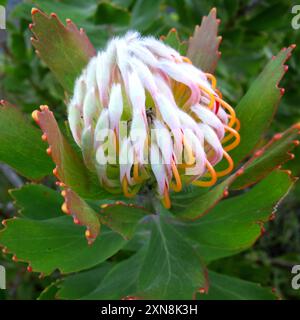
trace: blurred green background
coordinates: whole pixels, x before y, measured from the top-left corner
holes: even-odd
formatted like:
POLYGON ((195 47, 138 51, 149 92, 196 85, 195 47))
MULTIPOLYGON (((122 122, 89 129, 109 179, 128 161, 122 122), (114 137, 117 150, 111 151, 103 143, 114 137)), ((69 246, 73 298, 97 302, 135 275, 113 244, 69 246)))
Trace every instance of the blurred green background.
MULTIPOLYGON (((28 28, 31 6, 36 6, 48 13, 56 12, 61 19, 71 18, 78 26, 84 28, 96 48, 101 49, 109 38, 117 34, 121 34, 130 29, 136 29, 143 34, 164 35, 174 26, 185 41, 193 32, 194 26, 201 23, 202 16, 207 14, 212 7, 216 7, 221 20, 220 33, 223 38, 221 45, 222 57, 218 64, 217 73, 218 84, 227 100, 234 106, 248 88, 250 84, 270 58, 283 47, 293 43, 300 44, 300 29, 293 30, 291 23, 293 17, 292 8, 298 1, 280 0, 276 1, 242 0, 205 1, 195 0, 70 0, 10 1, 0 0, 0 5, 5 5, 7 12, 7 30, 0 30, 0 98, 5 99, 18 106, 28 115, 41 104, 48 104, 55 111, 58 118, 64 119, 66 115, 63 91, 43 63, 37 58, 30 42, 30 32, 28 28)), ((300 292, 291 288, 291 269, 294 264, 300 264, 300 183, 296 186, 280 206, 276 219, 268 224, 266 232, 251 250, 233 257, 224 259, 214 263, 210 268, 267 286, 275 288, 278 294, 287 299, 300 299, 300 292)), ((300 122, 300 96, 299 92, 300 76, 300 48, 296 48, 293 56, 289 61, 289 71, 281 85, 286 91, 275 119, 267 135, 266 139, 276 132, 280 132, 296 122, 300 122)), ((59 275, 55 274, 50 278, 40 280, 37 275, 27 273, 25 265, 13 262, 5 255, 0 256, 0 264, 5 265, 8 275, 8 291, 0 290, 0 299, 35 299, 41 290, 59 275)), ((0 162, 0 220, 13 216, 17 211, 6 190, 21 186, 25 181, 0 162)), ((300 147, 294 160, 287 165, 297 177, 300 173, 300 147)))

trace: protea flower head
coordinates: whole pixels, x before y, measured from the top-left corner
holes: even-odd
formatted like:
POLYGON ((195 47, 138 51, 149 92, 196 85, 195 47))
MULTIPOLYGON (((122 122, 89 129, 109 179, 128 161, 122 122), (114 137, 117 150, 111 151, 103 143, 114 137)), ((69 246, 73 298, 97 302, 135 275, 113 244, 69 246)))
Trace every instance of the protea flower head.
POLYGON ((112 39, 104 51, 99 52, 89 63, 76 82, 73 95, 68 106, 68 117, 71 130, 76 142, 81 149, 86 166, 97 175, 102 186, 112 192, 123 192, 125 196, 131 197, 140 191, 143 186, 155 186, 158 194, 166 207, 170 207, 169 189, 179 192, 184 184, 191 183, 198 186, 209 187, 216 183, 218 177, 228 174, 233 168, 233 162, 227 152, 236 147, 239 142, 239 122, 232 107, 223 100, 220 92, 216 87, 216 80, 213 75, 204 72, 192 65, 189 59, 180 55, 177 51, 152 37, 142 37, 136 32, 128 32, 125 36, 112 39), (228 163, 227 169, 217 172, 213 167, 224 158, 228 163))

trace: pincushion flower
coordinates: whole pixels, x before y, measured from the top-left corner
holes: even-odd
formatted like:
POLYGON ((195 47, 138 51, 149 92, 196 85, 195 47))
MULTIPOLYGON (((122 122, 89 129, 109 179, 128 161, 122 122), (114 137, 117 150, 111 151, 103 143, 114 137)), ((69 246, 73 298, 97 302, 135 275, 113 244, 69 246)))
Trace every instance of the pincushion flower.
POLYGON ((180 55, 177 51, 152 37, 142 37, 136 32, 128 32, 125 36, 112 39, 105 49, 92 58, 85 69, 76 81, 73 95, 68 106, 68 118, 73 137, 82 151, 86 166, 92 171, 96 172, 102 186, 112 192, 123 192, 126 197, 134 196, 144 185, 156 182, 158 194, 166 207, 170 207, 169 189, 179 192, 184 184, 191 183, 198 186, 209 187, 216 183, 217 179, 229 173, 233 168, 233 161, 227 153, 238 145, 240 138, 238 133, 239 122, 232 107, 222 99, 222 95, 216 87, 216 80, 214 76, 204 72, 192 65, 189 59, 180 55), (217 172, 213 167, 223 159, 228 162, 227 168, 217 172))

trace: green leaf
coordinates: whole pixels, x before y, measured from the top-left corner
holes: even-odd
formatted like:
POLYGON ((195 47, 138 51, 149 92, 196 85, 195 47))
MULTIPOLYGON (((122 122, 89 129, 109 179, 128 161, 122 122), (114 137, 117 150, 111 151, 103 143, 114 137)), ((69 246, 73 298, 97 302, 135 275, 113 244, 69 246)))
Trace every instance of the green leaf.
POLYGON ((174 28, 172 28, 167 35, 168 36, 161 36, 161 38, 160 39, 166 44, 173 48, 177 51, 183 56, 187 55, 186 54, 187 48, 187 43, 181 41, 178 33, 176 29, 174 28))
POLYGON ((203 194, 201 194, 197 197, 189 201, 187 206, 177 211, 172 211, 179 217, 187 219, 197 219, 203 216, 209 212, 220 200, 227 196, 228 189, 229 187, 236 177, 234 173, 225 180, 213 188, 208 191, 208 190, 203 194))
POLYGON ((51 284, 42 291, 37 299, 38 300, 54 300, 56 297, 57 293, 59 289, 57 285, 58 283, 58 281, 55 282, 51 284))
POLYGON ((54 74, 65 90, 72 93, 75 80, 80 74, 89 61, 96 53, 88 38, 82 30, 78 30, 76 26, 71 20, 67 20, 66 26, 57 18, 56 14, 52 14, 49 16, 37 9, 32 9, 32 16, 33 24, 31 25, 31 29, 34 35, 32 39, 32 44, 36 49, 38 54, 43 60, 54 74))
POLYGON ((195 242, 202 257, 207 262, 235 254, 252 246, 260 236, 263 230, 263 223, 269 220, 273 213, 276 209, 278 204, 284 197, 292 186, 294 181, 286 172, 282 171, 276 170, 246 193, 223 201, 213 208, 210 213, 198 220, 193 222, 174 221, 177 231, 181 233, 183 237, 187 237, 195 242))
POLYGON ((272 293, 271 289, 263 288, 258 284, 250 282, 229 276, 216 273, 212 271, 209 271, 210 286, 207 294, 201 294, 196 297, 200 300, 275 300, 276 296, 272 293))
POLYGON ((100 187, 99 183, 95 183, 85 166, 82 159, 73 149, 61 132, 55 119, 53 113, 49 110, 47 106, 41 106, 41 111, 35 110, 32 116, 41 128, 44 134, 43 137, 47 140, 50 147, 47 151, 51 155, 56 167, 54 173, 62 183, 84 198, 95 198, 99 199, 108 197, 109 193, 105 191, 100 187))
POLYGON ((116 299, 120 300, 129 296, 136 296, 137 290, 137 282, 141 265, 144 258, 144 250, 140 250, 140 251, 129 258, 116 264, 106 275, 103 279, 98 285, 97 288, 86 295, 81 297, 81 299, 88 300, 101 300, 116 299))
POLYGON ((45 152, 45 145, 41 140, 40 135, 40 131, 28 122, 18 109, 12 106, 8 103, 2 100, 0 104, 0 160, 6 163, 16 170, 21 175, 29 179, 38 180, 51 173, 51 161, 47 156, 45 152))
POLYGON ((75 192, 68 188, 65 188, 62 193, 65 199, 65 206, 64 210, 67 214, 71 214, 74 218, 74 222, 77 224, 83 225, 87 227, 85 234, 87 238, 89 244, 93 243, 99 234, 100 230, 100 221, 98 216, 96 212, 82 199, 78 196, 75 192))
POLYGON ((286 68, 284 64, 291 55, 291 53, 294 47, 293 45, 288 48, 285 48, 279 52, 279 54, 270 61, 256 80, 252 84, 248 91, 239 103, 236 109, 236 114, 241 123, 241 128, 239 132, 241 137, 241 141, 238 147, 231 151, 231 156, 236 165, 246 157, 257 145, 260 141, 262 136, 269 126, 277 109, 280 99, 282 95, 281 90, 278 86, 281 79, 286 71, 286 68))
POLYGON ((207 287, 205 272, 199 253, 193 248, 183 235, 178 232, 166 219, 161 216, 152 216, 152 230, 151 237, 141 269, 139 277, 139 292, 138 296, 145 298, 168 299, 191 299, 197 290, 201 288, 206 289, 207 287))
POLYGON ((111 263, 105 262, 98 267, 91 270, 86 271, 66 277, 59 285, 59 288, 56 296, 60 299, 71 299, 73 300, 78 299, 89 294, 98 288, 99 285, 105 276, 113 266, 111 263))
POLYGON ((299 136, 299 125, 295 125, 287 130, 281 134, 276 134, 273 138, 269 143, 256 152, 256 156, 254 160, 247 167, 241 175, 237 177, 233 183, 230 189, 242 189, 248 187, 253 184, 262 179, 273 170, 277 167, 282 165, 295 157, 289 152, 296 146, 295 143, 296 140, 299 136))
POLYGON ((161 0, 154 1, 150 0, 137 0, 132 10, 131 27, 136 29, 137 30, 141 31, 145 30, 149 27, 150 27, 153 22, 157 20, 159 15, 160 15, 160 10, 161 0))
POLYGON ((48 275, 58 268, 63 273, 77 272, 86 269, 90 268, 104 261, 113 255, 125 245, 125 241, 117 234, 104 228, 99 236, 91 246, 87 245, 84 235, 84 227, 74 225, 71 219, 67 216, 45 220, 15 219, 10 219, 6 221, 6 226, 0 233, 0 244, 7 248, 8 252, 13 254, 17 257, 18 261, 24 261, 28 263, 32 266, 33 271, 40 272, 48 275))
POLYGON ((280 165, 291 159, 290 151, 295 147, 295 140, 299 134, 299 129, 298 125, 295 125, 282 134, 275 135, 273 139, 244 164, 238 171, 227 178, 222 182, 208 190, 201 189, 198 191, 194 189, 189 190, 178 199, 175 198, 175 207, 171 210, 176 216, 187 219, 197 219, 205 215, 216 206, 221 199, 227 196, 229 190, 240 189, 251 185, 261 180, 280 165))
POLYGON ((129 239, 133 236, 137 226, 141 219, 147 215, 151 213, 144 208, 131 204, 127 204, 123 202, 118 201, 118 202, 110 204, 104 204, 101 206, 100 217, 100 222, 108 226, 113 230, 121 234, 125 239, 129 239))
POLYGON ((20 208, 20 212, 21 216, 30 219, 40 220, 44 220, 61 216, 61 206, 63 202, 63 198, 59 194, 59 193, 43 185, 30 184, 26 184, 19 189, 10 190, 10 194, 15 201, 17 206, 20 208))
POLYGON ((196 26, 193 36, 190 38, 188 48, 187 55, 196 67, 200 68, 203 72, 214 73, 217 65, 218 60, 221 54, 218 50, 221 41, 221 37, 218 36, 218 31, 219 21, 216 17, 216 10, 217 9, 213 8, 207 17, 203 17, 202 22, 200 26, 196 26))

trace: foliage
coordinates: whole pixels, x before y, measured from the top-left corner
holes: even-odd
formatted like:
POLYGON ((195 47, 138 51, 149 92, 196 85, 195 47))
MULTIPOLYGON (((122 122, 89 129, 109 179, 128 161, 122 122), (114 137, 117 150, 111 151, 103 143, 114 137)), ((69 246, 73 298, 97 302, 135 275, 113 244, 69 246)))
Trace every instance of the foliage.
MULTIPOLYGON (((287 1, 264 2, 230 1, 215 1, 222 24, 218 21, 212 1, 142 0, 81 1, 59 1, 21 1, 9 14, 7 41, 0 56, 1 83, 0 90, 3 100, 0 107, 0 159, 24 178, 17 177, 23 185, 10 191, 15 207, 3 211, 3 228, 0 232, 0 243, 3 248, 3 263, 8 269, 10 290, 5 298, 30 298, 51 299, 119 299, 131 296, 138 298, 187 299, 276 299, 270 288, 275 287, 280 295, 287 298, 295 298, 297 294, 285 286, 289 280, 286 268, 299 260, 300 256, 285 252, 299 252, 300 244, 297 232, 299 225, 299 183, 285 200, 286 208, 277 206, 292 188, 300 171, 299 161, 287 162, 294 157, 291 153, 298 143, 299 116, 297 83, 300 79, 296 64, 300 57, 298 50, 290 57, 300 33, 290 27, 290 7, 287 1), (234 173, 213 187, 200 190, 190 186, 180 193, 172 196, 173 207, 168 211, 153 199, 134 198, 128 199, 108 193, 97 185, 93 174, 87 170, 64 122, 66 115, 65 100, 72 92, 74 81, 95 51, 101 49, 112 35, 123 33, 130 28, 136 28, 144 34, 164 35, 161 39, 190 58, 194 64, 205 70, 216 73, 225 96, 234 104, 241 123, 241 145, 232 153, 236 167, 234 173), (290 73, 285 81, 287 94, 274 116, 284 91, 279 83, 287 70, 286 62, 289 58, 290 73), (254 246, 265 230, 264 224, 272 220, 277 210, 281 213, 270 225, 268 237, 264 237, 254 246), (29 114, 41 103, 51 106, 51 111, 45 106, 32 114, 41 131, 30 119, 29 114), (17 293, 15 280, 22 283, 17 293), (37 279, 36 272, 46 278, 42 280, 37 279), (21 263, 14 266, 9 258, 21 263), (222 47, 218 48, 221 39, 219 33, 223 36, 222 47), (35 273, 25 275, 25 268, 35 273), (285 214, 289 219, 279 218, 285 214), (31 11, 32 5, 39 8, 31 11), (282 225, 286 230, 278 231, 282 225)), ((4 189, 16 186, 13 179, 0 176, 0 203, 10 204, 4 189)), ((296 160, 300 152, 295 149, 296 160)))

